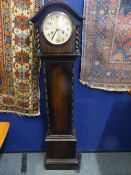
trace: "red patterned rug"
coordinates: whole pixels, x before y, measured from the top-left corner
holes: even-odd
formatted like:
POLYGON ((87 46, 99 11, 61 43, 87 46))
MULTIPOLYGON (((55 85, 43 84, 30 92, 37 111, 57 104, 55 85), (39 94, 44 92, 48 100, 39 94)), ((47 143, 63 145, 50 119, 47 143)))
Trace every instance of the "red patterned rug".
POLYGON ((2 0, 0 3, 0 112, 11 112, 16 113, 20 115, 34 116, 38 116, 40 114, 39 105, 39 66, 40 62, 35 56, 35 51, 34 34, 32 25, 29 22, 29 20, 40 7, 40 0, 2 0))
POLYGON ((112 91, 127 91, 131 90, 131 0, 85 0, 84 5, 84 15, 87 19, 84 21, 83 32, 83 50, 81 70, 81 80, 80 80, 83 84, 87 84, 90 87, 95 88, 112 91))

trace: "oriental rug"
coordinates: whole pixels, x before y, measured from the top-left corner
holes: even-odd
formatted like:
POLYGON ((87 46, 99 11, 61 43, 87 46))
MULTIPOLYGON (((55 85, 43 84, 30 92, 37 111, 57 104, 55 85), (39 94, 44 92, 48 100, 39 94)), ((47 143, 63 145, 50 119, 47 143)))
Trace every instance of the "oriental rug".
POLYGON ((84 0, 84 15, 86 18, 84 22, 83 31, 83 48, 81 68, 81 72, 80 81, 84 84, 88 85, 90 87, 95 88, 112 91, 127 91, 131 90, 131 0, 84 0))
POLYGON ((40 114, 39 99, 39 72, 40 62, 38 58, 36 58, 35 37, 33 27, 29 21, 29 20, 37 11, 41 5, 41 0, 0 0, 0 112, 11 112, 19 114, 19 115, 36 116, 40 114))

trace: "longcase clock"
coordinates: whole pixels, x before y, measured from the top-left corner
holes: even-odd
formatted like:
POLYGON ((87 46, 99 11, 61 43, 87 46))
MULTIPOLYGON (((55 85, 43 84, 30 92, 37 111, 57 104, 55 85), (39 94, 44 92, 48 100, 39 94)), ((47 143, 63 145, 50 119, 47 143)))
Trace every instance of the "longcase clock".
POLYGON ((38 56, 41 58, 44 69, 45 85, 47 106, 48 122, 48 133, 46 139, 47 150, 46 157, 45 165, 46 169, 78 169, 80 166, 80 160, 79 155, 76 150, 76 139, 75 130, 73 127, 73 107, 74 77, 74 61, 76 57, 81 55, 80 50, 80 31, 81 25, 83 18, 68 4, 61 0, 53 0, 43 6, 34 17, 30 20, 34 25, 36 33, 37 38, 38 56))

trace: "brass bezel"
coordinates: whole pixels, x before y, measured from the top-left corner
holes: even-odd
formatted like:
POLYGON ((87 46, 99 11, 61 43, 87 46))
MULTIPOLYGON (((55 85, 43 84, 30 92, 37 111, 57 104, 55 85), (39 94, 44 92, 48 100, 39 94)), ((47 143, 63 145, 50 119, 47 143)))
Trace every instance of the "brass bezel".
POLYGON ((68 42, 72 35, 73 31, 73 24, 71 18, 65 13, 61 11, 54 11, 50 13, 45 17, 41 26, 41 30, 45 38, 49 43, 53 45, 58 46, 62 45, 68 42), (49 40, 48 39, 45 35, 44 30, 44 24, 47 18, 53 14, 56 13, 56 12, 61 14, 67 17, 70 22, 72 29, 71 33, 67 40, 61 43, 56 43, 52 42, 49 40))

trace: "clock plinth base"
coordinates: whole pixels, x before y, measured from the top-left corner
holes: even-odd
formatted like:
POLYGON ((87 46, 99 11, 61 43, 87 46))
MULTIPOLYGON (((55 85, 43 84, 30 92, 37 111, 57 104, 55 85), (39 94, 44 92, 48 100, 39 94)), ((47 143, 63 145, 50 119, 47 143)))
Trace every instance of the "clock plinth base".
POLYGON ((73 135, 57 135, 47 136, 46 140, 47 150, 46 156, 45 167, 48 170, 78 170, 80 169, 81 155, 80 153, 77 153, 76 148, 76 139, 75 134, 73 135))
POLYGON ((47 159, 46 157, 45 165, 45 169, 48 170, 80 170, 81 160, 81 154, 79 153, 77 153, 77 155, 75 159, 47 159))

